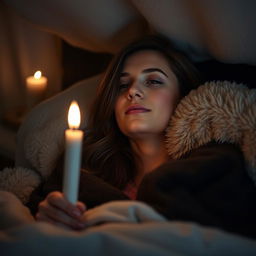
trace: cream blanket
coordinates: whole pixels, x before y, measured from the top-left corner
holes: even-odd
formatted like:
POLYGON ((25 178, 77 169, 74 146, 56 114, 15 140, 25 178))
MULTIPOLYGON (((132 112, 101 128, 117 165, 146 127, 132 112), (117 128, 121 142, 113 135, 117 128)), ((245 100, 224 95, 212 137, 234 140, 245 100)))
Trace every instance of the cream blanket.
POLYGON ((51 255, 60 255, 64 256, 77 255, 91 255, 96 256, 101 255, 146 256, 197 255, 207 256, 214 255, 227 255, 238 256, 242 255, 251 256, 256 255, 256 244, 254 240, 248 239, 241 237, 209 227, 203 227, 197 224, 188 222, 167 221, 150 207, 140 202, 130 201, 119 201, 108 203, 87 211, 84 216, 87 220, 88 226, 85 230, 78 232, 66 230, 46 223, 34 222, 28 211, 15 196, 7 192, 0 192, 0 248, 2 256, 23 255, 36 255, 40 256, 51 255))

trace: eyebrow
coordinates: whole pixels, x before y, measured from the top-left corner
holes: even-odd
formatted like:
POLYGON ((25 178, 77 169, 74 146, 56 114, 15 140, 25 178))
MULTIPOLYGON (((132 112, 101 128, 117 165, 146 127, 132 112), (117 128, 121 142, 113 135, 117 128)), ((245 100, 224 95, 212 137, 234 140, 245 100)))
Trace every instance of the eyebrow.
MULTIPOLYGON (((168 79, 168 76, 165 72, 158 68, 147 68, 149 69, 145 69, 141 72, 144 73, 146 73, 159 72, 166 76, 168 79)), ((128 76, 129 76, 129 73, 127 72, 122 72, 121 75, 121 77, 128 76)))

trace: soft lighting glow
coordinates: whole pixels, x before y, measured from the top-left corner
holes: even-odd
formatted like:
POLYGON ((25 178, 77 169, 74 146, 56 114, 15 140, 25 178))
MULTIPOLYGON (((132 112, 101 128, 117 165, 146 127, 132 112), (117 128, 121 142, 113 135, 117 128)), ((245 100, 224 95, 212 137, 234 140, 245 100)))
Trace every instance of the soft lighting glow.
POLYGON ((41 71, 37 71, 36 73, 35 71, 34 78, 36 79, 40 79, 42 74, 41 71))
POLYGON ((77 102, 76 101, 72 101, 69 109, 68 116, 68 120, 69 128, 72 129, 78 129, 80 125, 81 118, 80 114, 80 110, 77 102))

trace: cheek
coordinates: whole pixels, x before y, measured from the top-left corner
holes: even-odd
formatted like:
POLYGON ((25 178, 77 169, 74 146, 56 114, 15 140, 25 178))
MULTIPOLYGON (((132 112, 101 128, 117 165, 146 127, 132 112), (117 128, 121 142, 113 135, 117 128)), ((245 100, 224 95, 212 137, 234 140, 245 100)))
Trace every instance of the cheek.
POLYGON ((174 96, 176 95, 163 93, 163 94, 158 95, 158 107, 157 118, 158 122, 159 130, 164 131, 168 125, 168 124, 173 113, 176 105, 177 103, 177 97, 174 96))
POLYGON ((166 113, 166 115, 170 116, 172 114, 174 109, 177 104, 178 100, 178 94, 173 92, 172 93, 160 92, 162 93, 157 94, 155 99, 161 111, 161 110, 166 113))

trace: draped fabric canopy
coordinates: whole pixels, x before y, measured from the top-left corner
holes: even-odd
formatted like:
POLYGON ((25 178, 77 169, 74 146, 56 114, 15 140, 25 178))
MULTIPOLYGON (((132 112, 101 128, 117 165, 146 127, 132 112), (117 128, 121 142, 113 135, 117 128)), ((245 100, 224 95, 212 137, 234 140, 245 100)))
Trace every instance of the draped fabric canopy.
POLYGON ((0 5, 0 21, 1 31, 0 85, 2 105, 2 110, 14 105, 21 104, 25 95, 24 83, 25 77, 40 69, 46 74, 49 79, 48 96, 53 94, 60 90, 61 67, 60 45, 58 41, 62 38, 74 46, 93 51, 114 53, 132 40, 150 32, 161 33, 170 38, 177 48, 184 51, 195 61, 201 61, 209 59, 214 59, 227 63, 242 63, 256 65, 256 35, 255 31, 256 19, 256 2, 252 0, 245 1, 241 0, 198 0, 194 1, 184 0, 162 0, 158 1, 152 0, 79 0, 67 1, 57 0, 53 1, 49 0, 4 0, 0 5))
POLYGON ((32 24, 28 22, 21 17, 11 8, 6 5, 1 0, 0 5, 0 102, 0 114, 3 115, 8 110, 26 105, 26 95, 25 80, 27 76, 33 75, 35 71, 40 70, 48 77, 47 95, 49 96, 53 95, 60 90, 61 82, 61 56, 60 39, 53 35, 40 30, 32 24))
POLYGON ((84 1, 80 0, 67 1, 57 0, 53 1, 49 0, 39 0, 35 1, 31 0, 3 0, 14 8, 24 17, 29 21, 44 29, 57 35, 78 47, 95 51, 101 51, 114 52, 133 39, 150 31, 161 33, 169 37, 180 49, 185 51, 195 60, 202 60, 214 58, 220 61, 231 63, 239 63, 256 64, 256 35, 255 31, 256 19, 255 11, 256 9, 256 2, 253 0, 197 0, 193 1, 189 0, 91 0, 84 1))

